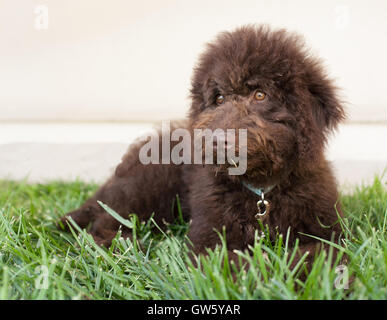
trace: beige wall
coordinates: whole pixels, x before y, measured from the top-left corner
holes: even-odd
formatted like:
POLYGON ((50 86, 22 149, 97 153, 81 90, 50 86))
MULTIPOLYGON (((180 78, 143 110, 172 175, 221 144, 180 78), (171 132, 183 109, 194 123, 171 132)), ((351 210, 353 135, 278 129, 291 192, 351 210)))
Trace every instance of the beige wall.
POLYGON ((128 1, 124 0, 0 0, 0 120, 37 120, 41 119, 72 120, 152 120, 184 116, 189 103, 187 99, 191 70, 204 43, 212 39, 217 32, 248 23, 268 23, 276 27, 286 27, 304 34, 309 45, 324 58, 331 73, 343 89, 344 96, 349 103, 351 120, 387 120, 387 61, 387 21, 386 17, 387 1, 378 0, 362 1, 309 1, 303 0, 281 1, 248 0, 244 1, 208 0, 185 1, 159 0, 128 1), (39 30, 42 14, 33 12, 39 4, 48 7, 48 29, 39 30))

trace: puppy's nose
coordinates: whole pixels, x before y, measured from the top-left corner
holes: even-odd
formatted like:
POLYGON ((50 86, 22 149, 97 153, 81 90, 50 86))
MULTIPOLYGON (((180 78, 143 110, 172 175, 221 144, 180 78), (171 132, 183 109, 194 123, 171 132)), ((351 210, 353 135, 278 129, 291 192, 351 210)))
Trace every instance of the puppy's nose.
POLYGON ((224 148, 227 150, 233 147, 234 144, 235 146, 235 137, 234 137, 230 135, 228 136, 224 133, 214 134, 213 136, 213 147, 215 151, 219 145, 217 144, 224 145, 224 148))

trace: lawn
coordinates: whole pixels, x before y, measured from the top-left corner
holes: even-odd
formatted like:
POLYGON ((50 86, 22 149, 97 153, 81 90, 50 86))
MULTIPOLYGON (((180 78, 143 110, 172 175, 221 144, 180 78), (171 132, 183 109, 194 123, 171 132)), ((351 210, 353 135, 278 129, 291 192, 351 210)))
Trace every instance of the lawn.
MULTIPOLYGON (((59 217, 80 205, 96 189, 96 185, 79 182, 70 183, 30 184, 4 181, 0 182, 0 299, 387 299, 387 241, 386 237, 387 197, 386 186, 376 177, 372 185, 359 187, 350 194, 342 194, 341 199, 346 217, 342 222, 344 230, 341 252, 348 256, 347 264, 336 269, 340 262, 336 261, 334 266, 330 268, 331 251, 316 258, 311 271, 305 281, 299 281, 297 275, 301 272, 302 264, 294 270, 288 268, 292 253, 285 236, 279 236, 271 242, 260 232, 249 254, 239 253, 252 262, 249 270, 238 271, 233 264, 222 263, 227 252, 224 245, 209 253, 208 257, 200 257, 200 268, 195 268, 187 257, 187 251, 184 239, 189 225, 176 216, 176 223, 170 224, 166 232, 152 232, 158 228, 152 220, 139 223, 133 215, 122 221, 133 229, 134 236, 133 241, 125 240, 118 234, 109 249, 98 247, 87 233, 65 233, 58 230, 55 225, 59 217), (345 286, 346 274, 353 280, 349 286, 345 286)), ((110 214, 116 215, 106 207, 110 214)))

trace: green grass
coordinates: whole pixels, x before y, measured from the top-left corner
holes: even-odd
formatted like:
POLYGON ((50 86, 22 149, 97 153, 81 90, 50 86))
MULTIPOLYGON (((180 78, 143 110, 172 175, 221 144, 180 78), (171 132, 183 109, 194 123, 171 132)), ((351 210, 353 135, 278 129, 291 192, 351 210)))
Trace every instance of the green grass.
POLYGON ((140 223, 133 214, 122 222, 132 228, 135 235, 133 242, 121 238, 118 233, 110 249, 99 248, 86 232, 69 234, 57 230, 55 224, 60 216, 80 205, 97 187, 82 183, 52 183, 45 185, 29 185, 25 183, 0 182, 0 299, 387 299, 387 242, 386 238, 387 204, 387 190, 379 179, 375 178, 373 185, 360 187, 350 194, 341 196, 346 218, 342 223, 345 230, 342 251, 348 258, 346 267, 353 281, 348 289, 339 289, 334 286, 336 277, 335 266, 330 267, 331 255, 323 253, 316 258, 311 271, 305 281, 298 280, 297 276, 302 266, 294 270, 289 270, 289 258, 293 256, 285 237, 278 236, 274 244, 260 233, 250 253, 239 253, 251 262, 251 267, 246 271, 239 271, 227 263, 225 245, 218 247, 206 257, 199 260, 200 268, 195 268, 187 257, 187 250, 184 242, 188 226, 177 217, 176 223, 169 225, 167 231, 155 235, 152 231, 157 227, 152 220, 140 223))

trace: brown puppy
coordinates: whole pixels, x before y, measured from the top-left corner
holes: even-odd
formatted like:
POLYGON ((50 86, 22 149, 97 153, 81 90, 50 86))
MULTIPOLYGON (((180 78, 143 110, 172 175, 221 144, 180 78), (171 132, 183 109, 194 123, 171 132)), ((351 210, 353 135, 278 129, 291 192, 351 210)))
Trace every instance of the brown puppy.
MULTIPOLYGON (((211 129, 247 129, 247 169, 243 175, 228 175, 228 165, 208 165, 142 164, 139 160, 139 151, 145 142, 138 142, 132 145, 110 180, 97 191, 95 195, 77 210, 68 214, 79 226, 84 227, 91 223, 90 232, 100 245, 109 245, 120 225, 97 204, 97 200, 104 202, 124 217, 131 213, 137 213, 140 219, 148 219, 154 211, 156 221, 160 224, 172 221, 175 213, 170 209, 177 193, 180 197, 184 216, 192 220, 189 235, 196 253, 204 253, 206 248, 212 248, 221 241, 216 231, 226 227, 226 239, 231 258, 235 258, 234 249, 242 250, 253 243, 255 230, 259 227, 258 219, 268 226, 273 237, 278 233, 286 234, 290 227, 290 241, 300 239, 300 254, 309 250, 312 258, 319 242, 301 233, 308 234, 330 240, 341 232, 338 222, 339 207, 336 183, 330 166, 323 155, 327 136, 344 118, 344 111, 331 81, 326 75, 319 60, 310 56, 299 37, 283 30, 273 31, 266 27, 245 26, 234 31, 220 34, 201 56, 193 75, 191 93, 192 102, 187 123, 173 125, 177 127, 211 129), (265 192, 265 198, 270 204, 265 215, 256 217, 258 200, 262 200, 261 190, 265 192)), ((123 236, 130 236, 130 230, 123 229, 123 236)), ((238 148, 237 139, 228 142, 238 148)))

